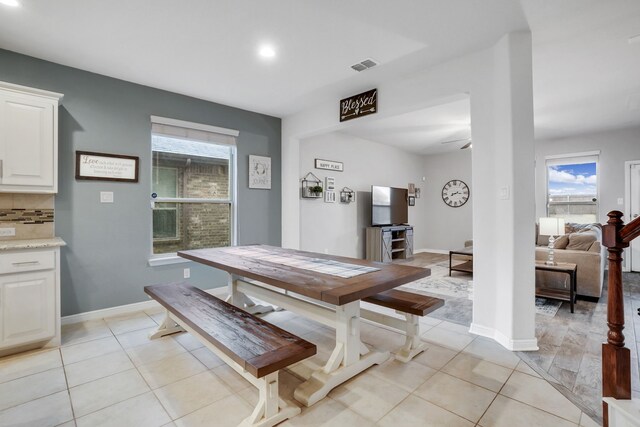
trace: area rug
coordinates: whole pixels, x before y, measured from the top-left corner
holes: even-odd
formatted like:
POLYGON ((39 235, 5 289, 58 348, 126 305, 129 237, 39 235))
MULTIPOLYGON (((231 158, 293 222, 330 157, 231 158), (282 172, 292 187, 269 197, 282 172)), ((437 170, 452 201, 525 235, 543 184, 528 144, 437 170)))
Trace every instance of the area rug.
POLYGON ((562 303, 562 301, 553 300, 544 298, 535 298, 536 313, 544 316, 553 317, 556 315, 562 303))
POLYGON ((404 287, 410 288, 434 294, 458 298, 468 298, 470 290, 469 279, 463 279, 445 276, 446 277, 429 277, 405 284, 404 287))
MULTIPOLYGON (((468 298, 473 290, 469 282, 473 279, 471 275, 466 275, 462 277, 452 277, 448 276, 448 262, 446 263, 440 263, 429 266, 432 272, 431 276, 403 285, 403 287, 409 288, 436 295, 453 298, 468 298)), ((557 313, 562 303, 563 302, 544 298, 535 298, 536 313, 548 317, 554 317, 557 313)))

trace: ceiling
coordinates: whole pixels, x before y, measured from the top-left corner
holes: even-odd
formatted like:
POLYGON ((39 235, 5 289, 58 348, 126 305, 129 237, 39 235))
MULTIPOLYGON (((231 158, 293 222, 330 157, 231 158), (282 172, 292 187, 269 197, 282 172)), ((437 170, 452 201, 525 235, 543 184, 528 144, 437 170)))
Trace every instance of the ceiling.
MULTIPOLYGON (((533 36, 534 92, 536 134, 539 139, 610 128, 640 126, 640 43, 628 44, 628 38, 640 33, 640 0, 393 0, 271 0, 192 0, 185 2, 170 0, 60 0, 52 1, 20 0, 22 7, 12 8, 0 5, 0 47, 73 67, 283 118, 324 101, 336 100, 464 54, 493 45, 505 32, 530 28, 533 36), (370 57, 380 62, 379 66, 358 74, 349 66, 370 57), (262 43, 273 44, 278 56, 267 61, 256 54, 262 43)), ((461 119, 459 105, 432 109, 433 118, 424 111, 387 121, 389 127, 425 128, 425 140, 435 144, 455 133, 450 123, 461 119)), ((387 141, 395 139, 389 130, 377 129, 388 136, 387 141)), ((406 144, 413 144, 406 135, 406 144)))
POLYGON ((341 132, 357 137, 388 145, 392 145, 406 151, 427 155, 435 154, 459 149, 470 141, 471 134, 470 123, 470 106, 469 97, 459 100, 400 115, 389 117, 374 121, 359 122, 353 120, 353 125, 341 132))

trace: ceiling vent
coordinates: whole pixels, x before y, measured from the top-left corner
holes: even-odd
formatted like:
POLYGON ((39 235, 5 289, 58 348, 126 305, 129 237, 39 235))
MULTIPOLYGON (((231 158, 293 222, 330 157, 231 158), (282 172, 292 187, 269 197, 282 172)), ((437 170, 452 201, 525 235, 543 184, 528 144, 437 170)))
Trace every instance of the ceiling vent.
POLYGON ((350 67, 353 69, 359 72, 363 71, 376 66, 380 63, 370 58, 368 58, 360 62, 355 64, 350 67))

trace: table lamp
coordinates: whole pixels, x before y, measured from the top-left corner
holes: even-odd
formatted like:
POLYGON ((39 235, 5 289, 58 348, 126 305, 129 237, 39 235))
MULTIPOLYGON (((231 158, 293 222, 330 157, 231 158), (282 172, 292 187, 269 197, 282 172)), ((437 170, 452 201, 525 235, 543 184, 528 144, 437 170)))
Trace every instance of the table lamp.
POLYGON ((543 218, 540 218, 539 223, 540 227, 539 232, 542 235, 549 235, 548 254, 548 259, 544 264, 551 265, 555 265, 554 258, 554 244, 555 240, 554 236, 559 236, 565 234, 565 223, 564 219, 560 218, 554 218, 547 217, 543 218))

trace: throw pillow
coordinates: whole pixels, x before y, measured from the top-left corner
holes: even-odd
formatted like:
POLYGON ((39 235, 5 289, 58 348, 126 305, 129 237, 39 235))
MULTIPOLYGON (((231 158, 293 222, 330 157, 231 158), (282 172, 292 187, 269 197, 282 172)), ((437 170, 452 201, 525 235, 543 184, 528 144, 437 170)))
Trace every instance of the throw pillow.
POLYGON ((569 235, 565 234, 557 238, 554 243, 554 249, 565 249, 569 243, 569 235))
POLYGON ((597 239, 597 236, 595 232, 590 231, 590 232, 571 233, 568 238, 569 242, 565 249, 574 250, 587 251, 591 246, 597 239))
POLYGON ((537 246, 548 246, 549 242, 549 236, 547 235, 538 235, 537 240, 536 242, 537 246))

